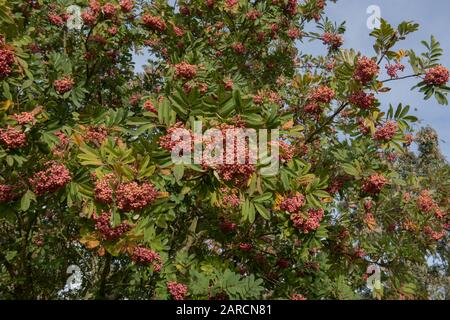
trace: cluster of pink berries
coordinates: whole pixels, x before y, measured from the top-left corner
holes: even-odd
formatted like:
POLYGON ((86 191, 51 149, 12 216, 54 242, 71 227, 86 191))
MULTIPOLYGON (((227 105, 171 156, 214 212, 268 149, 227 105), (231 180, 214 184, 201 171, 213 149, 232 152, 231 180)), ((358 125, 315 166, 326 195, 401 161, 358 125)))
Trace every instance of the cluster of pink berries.
POLYGON ((136 263, 138 263, 143 265, 147 265, 151 264, 154 272, 159 272, 163 266, 162 260, 159 254, 149 249, 144 247, 139 246, 134 249, 131 259, 136 263))
POLYGON ((38 172, 34 174, 34 177, 29 179, 29 183, 33 186, 34 192, 38 195, 43 195, 50 192, 54 192, 62 188, 71 181, 70 171, 62 164, 58 163, 54 161, 51 161, 46 164, 47 169, 38 172))
POLYGON ((69 138, 63 133, 60 131, 58 131, 53 134, 59 139, 59 144, 52 149, 53 154, 58 157, 63 157, 65 151, 70 142, 69 138))
POLYGON ((376 173, 371 176, 363 182, 362 189, 365 193, 372 194, 376 194, 380 193, 382 189, 388 182, 388 181, 383 175, 376 173))
POLYGON ((70 91, 73 87, 75 83, 71 76, 67 76, 66 77, 54 81, 54 86, 58 94, 63 94, 70 91))
POLYGON ((64 20, 61 16, 54 13, 48 13, 48 19, 50 23, 56 26, 60 27, 64 26, 65 21, 64 20))
POLYGON ((286 9, 287 13, 291 16, 295 16, 296 15, 298 11, 297 10, 297 0, 288 0, 286 9))
POLYGON ((343 179, 334 179, 326 190, 330 195, 334 195, 338 193, 341 189, 343 187, 344 183, 343 179))
POLYGON ((398 78, 398 77, 397 73, 400 71, 404 72, 405 67, 403 64, 399 63, 394 63, 396 64, 389 64, 384 67, 387 69, 387 74, 392 78, 398 78))
POLYGON ((159 138, 159 142, 160 147, 170 152, 172 152, 176 146, 181 149, 193 150, 192 139, 193 135, 192 131, 188 130, 188 133, 191 139, 187 139, 182 135, 179 136, 178 139, 174 139, 178 130, 183 129, 184 126, 182 122, 177 122, 171 127, 167 130, 167 134, 159 138))
POLYGON ((391 141, 397 132, 398 128, 397 122, 390 120, 386 122, 384 126, 378 127, 374 135, 374 139, 378 140, 379 141, 391 141))
POLYGON ((406 133, 404 137, 406 141, 404 144, 407 146, 410 146, 414 140, 413 134, 409 133, 406 133))
POLYGON ((157 114, 158 112, 154 105, 153 104, 151 100, 146 100, 144 103, 143 108, 144 110, 152 112, 157 114))
POLYGON ((375 97, 373 93, 368 94, 366 93, 362 90, 361 90, 351 94, 349 98, 350 103, 362 109, 369 109, 373 106, 375 101, 375 97))
POLYGON ((167 26, 164 20, 160 17, 156 16, 152 16, 152 15, 147 13, 142 16, 142 20, 144 25, 149 28, 153 30, 160 31, 162 32, 166 30, 167 26))
POLYGON ((417 200, 417 204, 419 209, 424 212, 426 213, 430 213, 434 209, 435 205, 433 198, 432 198, 429 190, 422 190, 417 200))
POLYGON ((294 40, 295 39, 297 39, 301 38, 302 34, 302 31, 300 29, 296 28, 290 28, 287 33, 288 37, 294 40))
POLYGON ((105 141, 108 136, 108 131, 104 126, 101 126, 97 127, 89 127, 86 133, 85 140, 89 142, 93 143, 98 146, 99 146, 105 141))
POLYGON ((362 57, 358 58, 353 76, 355 80, 359 81, 361 84, 365 85, 372 81, 379 73, 379 69, 380 69, 376 62, 374 60, 364 56, 365 57, 362 57))
POLYGON ((283 200, 280 206, 281 209, 286 211, 290 213, 295 213, 299 211, 299 209, 305 205, 305 198, 302 194, 298 193, 296 193, 296 195, 287 198, 283 200))
POLYGON ((169 292, 174 300, 184 300, 185 296, 186 295, 188 291, 188 287, 186 285, 172 281, 169 281, 167 284, 167 288, 169 292))
POLYGON ((122 11, 126 13, 132 11, 134 6, 134 1, 132 0, 120 0, 119 3, 120 6, 122 11))
POLYGON ((188 64, 188 63, 184 61, 175 65, 174 64, 175 70, 175 76, 179 78, 183 78, 189 80, 195 77, 197 72, 197 67, 196 65, 188 64))
POLYGON ((92 12, 92 7, 91 10, 87 10, 82 12, 81 15, 81 17, 85 25, 89 26, 93 26, 94 25, 96 20, 97 20, 98 15, 99 14, 93 11, 92 12))
POLYGON ((224 220, 220 222, 219 227, 222 232, 226 234, 235 231, 237 227, 236 223, 233 222, 228 220, 224 220))
POLYGON ((245 46, 241 43, 235 43, 231 46, 235 53, 239 55, 243 55, 246 51, 246 50, 245 46))
POLYGON ((26 145, 26 135, 21 129, 16 127, 8 126, 7 129, 0 129, 0 141, 6 148, 11 149, 15 149, 20 148, 26 145))
POLYGON ((0 36, 0 79, 5 77, 9 75, 12 71, 12 64, 13 66, 15 60, 13 51, 10 49, 5 45, 3 36, 0 36))
POLYGON ((134 92, 130 98, 129 100, 129 104, 133 106, 139 105, 137 104, 140 102, 142 98, 142 94, 138 92, 134 92))
POLYGON ((36 120, 33 114, 29 112, 21 112, 23 113, 13 115, 12 118, 17 121, 19 125, 33 124, 37 121, 36 120))
POLYGON ((301 294, 299 294, 295 293, 291 295, 291 300, 294 300, 303 301, 307 299, 301 294))
POLYGON ((224 82, 224 86, 225 90, 230 91, 233 89, 234 84, 232 80, 230 79, 226 79, 224 82))
POLYGON ((335 97, 335 93, 334 90, 326 86, 321 86, 315 89, 314 89, 310 96, 310 99, 303 109, 306 113, 319 114, 322 110, 321 105, 320 107, 319 103, 330 103, 333 98, 335 97))
POLYGON ((434 230, 429 226, 424 226, 423 231, 423 232, 428 235, 433 239, 436 241, 438 241, 444 237, 447 233, 445 230, 440 230, 442 231, 438 232, 434 230))
POLYGON ((119 225, 115 227, 112 227, 110 222, 111 218, 111 212, 102 212, 100 216, 93 215, 93 219, 95 222, 95 229, 101 233, 103 239, 107 241, 113 241, 117 239, 122 235, 130 230, 131 226, 127 223, 123 222, 119 225))
POLYGON ((311 97, 312 100, 317 102, 324 103, 330 103, 331 101, 335 96, 335 91, 327 86, 324 86, 324 85, 317 88, 312 92, 311 97))
POLYGON ((343 44, 343 38, 340 34, 336 34, 327 32, 328 33, 324 33, 321 38, 322 38, 323 43, 329 46, 333 49, 337 49, 340 48, 343 44))
POLYGON ((292 160, 294 156, 295 151, 295 147, 294 146, 283 141, 278 141, 279 150, 280 158, 283 162, 288 162, 292 160))
POLYGON ((256 20, 262 16, 262 13, 259 11, 255 9, 253 9, 251 10, 246 13, 246 18, 250 20, 256 20))
POLYGON ((116 13, 116 7, 114 4, 110 3, 107 3, 103 5, 101 9, 105 17, 110 19, 114 17, 116 13))
POLYGON ((437 66, 429 69, 425 77, 424 82, 429 85, 439 86, 444 85, 448 82, 449 78, 449 73, 448 69, 441 65, 437 66))
POLYGON ((95 199, 106 204, 111 204, 113 200, 113 196, 115 193, 116 203, 118 208, 123 211, 140 210, 154 202, 157 197, 157 192, 153 185, 149 183, 138 184, 137 182, 119 183, 113 174, 108 174, 102 179, 96 181, 95 190, 95 199))
POLYGON ((124 183, 120 184, 116 190, 117 205, 119 209, 123 211, 140 210, 155 201, 158 194, 156 190, 152 184, 147 183, 139 184, 136 182, 131 182, 129 183, 124 183))
POLYGON ((0 184, 0 203, 3 203, 15 200, 19 197, 20 197, 20 193, 17 192, 17 186, 8 185, 0 184))
POLYGON ((248 243, 240 243, 239 245, 239 249, 245 252, 250 252, 253 248, 252 244, 248 243))
MULTIPOLYGON (((203 160, 203 167, 215 167, 215 169, 221 178, 226 181, 233 181, 235 185, 240 185, 246 182, 250 177, 256 170, 256 168, 254 164, 249 163, 249 150, 246 141, 242 140, 238 141, 236 138, 234 145, 234 150, 232 150, 233 156, 234 164, 227 164, 225 159, 227 150, 224 150, 223 157, 223 163, 215 166, 214 162, 209 159, 205 156, 203 160), (238 159, 243 155, 245 155, 245 159, 244 163, 239 163, 238 159)), ((223 137, 226 137, 226 130, 231 129, 237 129, 237 127, 225 125, 218 127, 222 132, 223 137)))
POLYGON ((307 234, 312 231, 316 230, 320 227, 320 223, 324 216, 324 211, 322 208, 316 209, 311 208, 307 211, 306 217, 304 213, 295 213, 291 214, 291 220, 295 228, 300 230, 304 233, 307 234))
POLYGON ((105 204, 110 204, 113 200, 113 189, 117 188, 118 182, 116 178, 115 178, 114 174, 108 174, 103 177, 103 179, 96 180, 95 187, 95 196, 96 200, 105 204))
POLYGON ((224 208, 225 207, 239 207, 241 203, 241 201, 237 193, 237 189, 231 189, 227 187, 224 187, 219 190, 224 194, 222 200, 224 208))

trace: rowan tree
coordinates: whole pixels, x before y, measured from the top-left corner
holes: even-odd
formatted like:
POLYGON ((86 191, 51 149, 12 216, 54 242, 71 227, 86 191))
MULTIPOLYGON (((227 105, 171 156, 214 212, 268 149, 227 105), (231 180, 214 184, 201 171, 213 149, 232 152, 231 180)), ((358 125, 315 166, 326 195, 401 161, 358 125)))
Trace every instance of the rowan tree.
MULTIPOLYGON (((443 51, 435 37, 423 42, 423 53, 400 48, 399 44, 420 27, 411 21, 393 27, 385 20, 372 32, 374 53, 364 57, 357 49, 343 49, 345 25, 332 22, 324 14, 325 0, 198 0, 184 1, 82 0, 0 0, 0 110, 0 297, 10 299, 96 298, 101 299, 345 299, 372 298, 372 292, 367 289, 368 265, 380 266, 382 289, 375 289, 376 298, 407 299, 437 297, 429 285, 432 255, 441 257, 440 266, 448 266, 448 163, 436 154, 435 165, 425 165, 432 131, 423 131, 416 137, 412 124, 417 120, 406 105, 388 106, 380 104, 379 96, 391 94, 390 83, 413 77, 418 81, 414 89, 442 104, 447 104, 449 71, 438 62, 443 51), (175 164, 170 154, 176 144, 171 134, 180 128, 192 134, 195 121, 202 121, 202 130, 240 128, 279 130, 281 136, 268 144, 278 144, 280 168, 274 176, 262 175, 266 162, 234 164, 175 164), (79 266, 83 275, 81 288, 64 290, 69 265, 79 266), (143 72, 135 72, 133 52, 149 50, 149 61, 143 72), (315 56, 301 53, 309 41, 323 42, 323 54, 315 56), (417 139, 422 156, 412 156, 409 146, 417 139)), ((248 151, 243 145, 236 152, 248 151)))

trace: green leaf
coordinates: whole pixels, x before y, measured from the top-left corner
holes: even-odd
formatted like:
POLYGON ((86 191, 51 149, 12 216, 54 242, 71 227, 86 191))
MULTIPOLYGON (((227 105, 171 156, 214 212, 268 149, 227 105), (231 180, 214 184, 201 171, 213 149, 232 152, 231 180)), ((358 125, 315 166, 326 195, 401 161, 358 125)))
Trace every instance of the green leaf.
POLYGON ((20 203, 20 208, 22 211, 26 211, 29 209, 31 202, 31 200, 36 201, 36 196, 32 191, 28 190, 22 197, 20 203))
POLYGON ((178 182, 183 178, 184 172, 184 165, 182 164, 176 164, 173 169, 173 173, 177 182, 178 182))
POLYGON ((270 213, 262 204, 258 203, 255 203, 253 204, 257 210, 265 220, 269 220, 270 218, 270 213))

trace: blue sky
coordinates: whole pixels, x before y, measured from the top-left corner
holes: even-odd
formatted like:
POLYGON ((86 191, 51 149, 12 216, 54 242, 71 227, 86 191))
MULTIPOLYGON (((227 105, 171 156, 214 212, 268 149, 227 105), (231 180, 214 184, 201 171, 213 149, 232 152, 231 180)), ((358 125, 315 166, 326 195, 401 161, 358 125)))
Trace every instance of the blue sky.
MULTIPOLYGON (((329 2, 326 11, 327 15, 332 21, 341 22, 346 21, 345 48, 353 48, 369 56, 373 56, 374 52, 372 48, 373 38, 369 37, 370 31, 367 27, 367 20, 371 14, 365 12, 370 5, 377 5, 381 10, 381 17, 386 20, 394 26, 405 20, 411 20, 420 24, 420 29, 398 45, 393 49, 413 49, 417 52, 426 51, 419 41, 424 40, 429 41, 431 35, 435 36, 445 51, 441 61, 444 66, 450 67, 450 41, 448 36, 450 31, 449 23, 450 13, 450 0, 339 0, 336 4, 329 2)), ((391 92, 379 96, 383 109, 391 103, 396 107, 400 103, 411 105, 412 114, 418 117, 420 122, 415 125, 417 129, 423 126, 430 125, 439 133, 441 149, 446 158, 450 160, 450 106, 439 106, 433 98, 425 102, 422 95, 416 91, 410 91, 411 87, 418 82, 414 79, 390 82, 391 92)), ((324 48, 318 41, 316 44, 300 44, 299 49, 307 53, 320 54, 324 48)), ((134 57, 138 71, 146 60, 146 54, 134 57)), ((403 75, 410 74, 406 70, 403 75)))

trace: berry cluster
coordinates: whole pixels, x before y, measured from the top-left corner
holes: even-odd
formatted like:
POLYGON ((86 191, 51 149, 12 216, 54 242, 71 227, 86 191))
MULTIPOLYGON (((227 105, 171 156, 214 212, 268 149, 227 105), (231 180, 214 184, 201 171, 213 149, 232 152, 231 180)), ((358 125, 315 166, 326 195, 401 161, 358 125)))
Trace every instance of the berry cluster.
POLYGON ((420 211, 427 213, 430 213, 435 210, 436 206, 436 205, 433 199, 429 190, 422 190, 417 200, 417 205, 420 211))
POLYGON ((220 222, 219 227, 222 232, 226 234, 229 233, 234 232, 237 227, 236 223, 226 220, 220 222))
POLYGON ((63 157, 65 151, 70 142, 69 138, 63 133, 60 131, 58 131, 53 134, 59 139, 59 144, 52 149, 53 154, 58 157, 63 157))
POLYGON ((298 193, 296 195, 285 199, 281 202, 280 208, 290 213, 294 213, 299 211, 299 209, 305 205, 305 198, 302 194, 298 193))
POLYGON ((170 280, 167 284, 167 288, 169 291, 169 292, 174 300, 184 300, 185 296, 186 295, 188 291, 188 287, 186 285, 179 283, 171 281, 170 280))
POLYGON ((384 126, 378 127, 374 135, 374 139, 380 141, 390 141, 395 135, 398 129, 398 126, 396 122, 392 120, 390 120, 386 122, 384 126))
POLYGON ((108 131, 105 127, 101 126, 97 127, 89 127, 86 133, 85 140, 99 146, 105 141, 108 135, 108 131))
POLYGON ((6 185, 0 184, 0 203, 8 202, 11 201, 16 200, 19 196, 20 198, 20 193, 17 192, 17 186, 10 185, 6 185))
POLYGON ((115 178, 114 174, 107 174, 101 179, 96 181, 94 190, 95 192, 95 198, 96 200, 105 204, 110 204, 113 200, 113 189, 115 189, 118 183, 117 179, 115 178))
POLYGON ((364 56, 357 59, 356 67, 354 73, 353 78, 358 81, 362 84, 365 85, 372 81, 379 73, 379 69, 380 69, 376 62, 374 60, 364 56))
POLYGON ((49 22, 54 25, 60 27, 64 26, 65 21, 64 20, 61 16, 54 13, 49 13, 47 17, 48 17, 49 22))
POLYGON ((375 97, 373 93, 368 94, 366 93, 362 90, 361 90, 351 94, 349 98, 350 103, 362 109, 370 109, 373 105, 375 101, 375 97))
POLYGON ((144 183, 139 185, 137 182, 131 182, 129 183, 124 183, 120 184, 116 190, 116 195, 117 205, 119 209, 123 211, 140 210, 153 202, 157 197, 157 192, 153 185, 148 183, 144 183))
POLYGON ((433 239, 436 241, 438 241, 444 237, 447 233, 445 230, 440 230, 442 231, 438 232, 434 230, 429 226, 424 226, 423 231, 424 233, 428 235, 433 239))
POLYGON ((157 196, 157 192, 153 185, 149 183, 138 184, 137 182, 119 183, 116 177, 112 174, 108 174, 102 179, 96 181, 95 188, 95 196, 96 200, 105 204, 111 204, 113 201, 113 196, 115 195, 117 207, 123 211, 140 210, 153 202, 157 196))
POLYGON ((123 222, 119 225, 115 227, 112 227, 110 222, 111 218, 111 212, 103 212, 100 216, 93 215, 93 219, 95 222, 95 229, 101 233, 103 239, 107 241, 112 241, 118 239, 122 235, 130 230, 131 226, 127 223, 123 222))
POLYGON ((143 105, 143 109, 147 111, 149 111, 157 114, 158 112, 158 111, 153 104, 151 100, 146 100, 143 105))
POLYGON ((246 18, 248 18, 250 20, 256 20, 262 16, 262 13, 259 11, 255 9, 253 9, 249 11, 246 14, 246 18))
POLYGON ((159 254, 147 248, 139 246, 135 248, 131 257, 132 261, 143 265, 147 265, 151 264, 154 272, 159 272, 163 266, 162 260, 159 254))
POLYGON ((397 73, 400 71, 404 72, 405 67, 403 64, 399 63, 394 63, 396 64, 390 64, 385 66, 385 67, 387 70, 387 74, 392 78, 398 78, 398 77, 397 73))
POLYGON ((12 66, 15 60, 13 51, 5 46, 3 36, 0 36, 0 79, 5 77, 9 75, 12 71, 12 66))
POLYGON ((134 4, 133 0, 120 0, 119 3, 120 6, 122 11, 125 12, 125 13, 130 12, 133 10, 134 4))
POLYGON ((47 169, 38 172, 34 174, 34 177, 29 179, 29 183, 31 184, 33 188, 35 193, 39 195, 43 195, 50 192, 54 192, 64 187, 67 183, 71 181, 70 171, 62 164, 52 161, 46 163, 47 169))
POLYGON ((376 194, 380 193, 382 189, 388 182, 388 181, 383 175, 379 174, 374 174, 371 176, 363 182, 362 189, 365 193, 372 194, 376 194))
POLYGON ((298 39, 301 38, 302 34, 302 31, 300 29, 296 28, 290 28, 287 33, 288 37, 294 40, 294 39, 298 39))
POLYGON ((324 210, 320 208, 321 209, 316 209, 310 208, 306 215, 303 213, 295 213, 291 214, 291 220, 295 228, 300 230, 306 234, 319 228, 321 222, 324 216, 324 210))
POLYGON ((110 3, 105 3, 107 4, 103 5, 101 9, 103 13, 106 18, 110 19, 114 17, 116 13, 116 8, 114 4, 110 3))
POLYGON ((25 146, 26 142, 26 136, 24 132, 19 128, 10 126, 8 126, 7 129, 0 129, 0 141, 6 148, 13 149, 21 148, 21 147, 25 146))
POLYGON ((250 252, 253 248, 253 246, 249 243, 240 243, 239 245, 239 249, 245 252, 250 252))
POLYGON ((188 64, 188 63, 183 61, 183 62, 174 65, 175 69, 175 77, 187 79, 187 80, 191 79, 195 77, 197 72, 197 67, 196 65, 188 64))
POLYGON ((12 118, 17 121, 19 125, 33 124, 37 121, 36 120, 33 114, 29 112, 21 112, 23 113, 13 115, 12 118))
POLYGON ((291 295, 291 300, 297 300, 302 301, 307 299, 301 294, 300 294, 295 293, 291 295))
POLYGON ((245 54, 246 50, 245 46, 241 43, 235 43, 231 46, 232 48, 236 54, 241 55, 245 54))
POLYGON ((237 189, 232 189, 225 187, 220 189, 220 191, 224 194, 222 200, 223 206, 226 207, 239 207, 241 203, 241 201, 238 195, 237 194, 237 189))
POLYGON ((333 89, 332 89, 327 86, 320 86, 314 90, 311 96, 311 100, 321 103, 330 103, 333 98, 335 97, 335 93, 333 89))
POLYGON ((73 79, 69 76, 66 76, 66 77, 54 81, 54 86, 57 93, 62 95, 63 94, 70 91, 73 87, 75 83, 73 79))
POLYGON ((159 143, 160 147, 170 152, 174 151, 176 147, 180 150, 188 149, 192 151, 194 146, 193 147, 192 141, 193 133, 189 130, 188 132, 189 138, 184 136, 180 130, 183 129, 183 122, 178 122, 167 130, 167 134, 159 138, 159 143), (176 134, 180 132, 180 135, 176 134))
POLYGON ((340 34, 336 34, 327 32, 322 35, 322 37, 321 37, 324 44, 335 50, 339 48, 343 45, 343 38, 340 34))
POLYGON ((279 150, 280 158, 283 162, 288 162, 292 160, 294 156, 295 150, 296 150, 294 146, 283 141, 278 141, 279 150))
POLYGON ((162 32, 166 30, 167 26, 165 22, 162 18, 157 16, 153 16, 150 14, 144 14, 142 17, 142 21, 145 26, 153 30, 160 31, 162 32))
POLYGON ((424 81, 427 85, 431 85, 438 86, 444 85, 448 82, 449 78, 449 73, 448 69, 441 65, 437 66, 429 69, 427 73, 426 74, 424 81))

